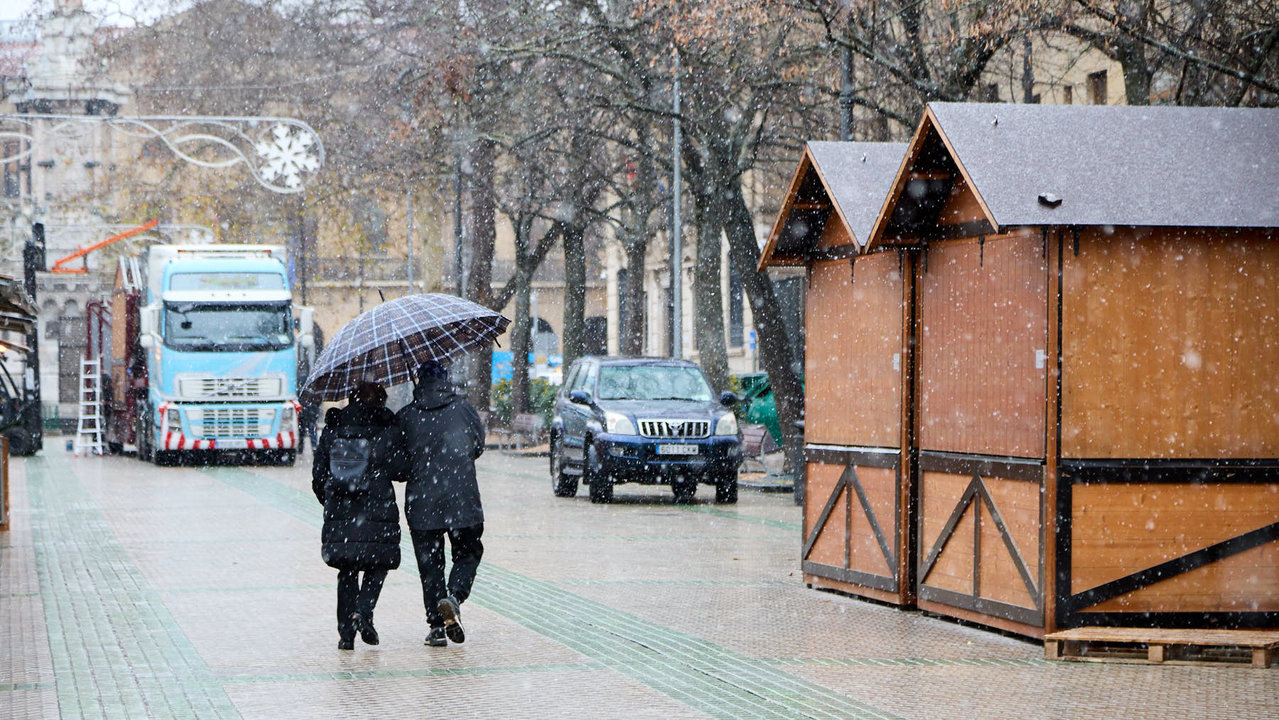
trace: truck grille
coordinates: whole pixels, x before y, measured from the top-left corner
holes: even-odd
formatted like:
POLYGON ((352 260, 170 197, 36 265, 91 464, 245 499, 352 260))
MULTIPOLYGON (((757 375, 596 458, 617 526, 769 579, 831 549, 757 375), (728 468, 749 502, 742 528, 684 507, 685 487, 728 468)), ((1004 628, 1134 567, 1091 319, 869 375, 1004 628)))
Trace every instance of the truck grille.
POLYGON ((700 438, 707 437, 710 432, 710 422, 706 420, 652 419, 639 419, 638 424, 638 429, 641 436, 653 438, 700 438))
POLYGON ((254 437, 263 437, 269 433, 275 416, 275 408, 192 408, 187 411, 195 436, 209 438, 254 437))
POLYGON ((241 400, 279 397, 283 394, 282 379, 277 377, 188 377, 178 379, 178 390, 180 395, 185 398, 225 400, 241 400))

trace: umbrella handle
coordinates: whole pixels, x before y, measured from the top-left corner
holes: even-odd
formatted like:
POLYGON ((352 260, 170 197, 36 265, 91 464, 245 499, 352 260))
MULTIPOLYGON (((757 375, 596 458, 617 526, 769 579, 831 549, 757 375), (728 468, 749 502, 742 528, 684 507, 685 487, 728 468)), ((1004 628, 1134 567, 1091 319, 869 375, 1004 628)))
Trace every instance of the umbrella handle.
MULTIPOLYGON (((410 351, 403 337, 396 338, 407 358, 415 361, 416 359, 410 351)), ((414 371, 410 373, 411 381, 416 391, 417 385, 417 375, 414 371)))

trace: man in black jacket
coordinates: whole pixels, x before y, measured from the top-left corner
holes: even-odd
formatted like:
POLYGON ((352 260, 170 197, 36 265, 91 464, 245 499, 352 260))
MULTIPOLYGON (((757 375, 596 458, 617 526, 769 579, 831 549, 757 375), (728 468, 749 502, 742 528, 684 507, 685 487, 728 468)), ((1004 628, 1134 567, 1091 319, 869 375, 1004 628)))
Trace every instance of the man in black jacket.
POLYGON ((405 509, 422 583, 425 608, 430 631, 425 642, 429 646, 446 646, 448 641, 461 644, 465 639, 459 607, 469 595, 483 553, 482 536, 484 519, 474 462, 484 451, 484 430, 474 406, 454 391, 445 366, 429 361, 421 366, 413 401, 397 413, 398 446, 392 453, 399 456, 406 476, 405 509), (451 549, 452 567, 445 581, 444 538, 447 534, 451 549))

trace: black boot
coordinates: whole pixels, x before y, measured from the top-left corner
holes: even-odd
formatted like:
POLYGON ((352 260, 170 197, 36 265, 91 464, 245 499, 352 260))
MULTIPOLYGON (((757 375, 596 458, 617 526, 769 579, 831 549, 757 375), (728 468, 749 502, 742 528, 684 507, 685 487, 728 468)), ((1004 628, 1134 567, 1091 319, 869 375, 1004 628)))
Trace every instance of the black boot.
POLYGON ((424 642, 425 645, 433 647, 443 647, 447 646, 448 642, 446 638, 444 627, 433 627, 430 630, 424 642))
POLYGON ((449 641, 459 644, 465 642, 465 632, 460 621, 460 611, 459 604, 451 595, 439 600, 437 607, 438 611, 445 623, 445 632, 449 641))
POLYGON ((380 642, 380 638, 372 622, 372 614, 367 617, 357 614, 352 616, 355 627, 364 643, 370 645, 378 645, 380 642))
POLYGON ((351 619, 344 623, 340 623, 338 628, 339 632, 339 637, 338 650, 352 650, 354 646, 354 638, 357 631, 357 628, 353 620, 359 617, 354 614, 351 619))

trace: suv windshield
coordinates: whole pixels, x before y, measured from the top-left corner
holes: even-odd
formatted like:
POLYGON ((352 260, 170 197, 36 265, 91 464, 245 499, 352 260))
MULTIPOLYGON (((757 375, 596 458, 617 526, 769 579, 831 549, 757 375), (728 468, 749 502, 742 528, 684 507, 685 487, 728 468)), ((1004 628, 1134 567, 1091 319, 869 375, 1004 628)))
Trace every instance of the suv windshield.
POLYGON ((165 303, 164 343, 171 348, 194 351, 251 351, 280 350, 290 347, 293 342, 291 310, 288 303, 223 304, 165 303))
POLYGON ((628 399, 647 400, 674 399, 706 402, 711 400, 711 390, 702 373, 696 368, 673 366, 649 365, 636 366, 616 365, 605 365, 600 368, 596 398, 604 400, 628 399))

